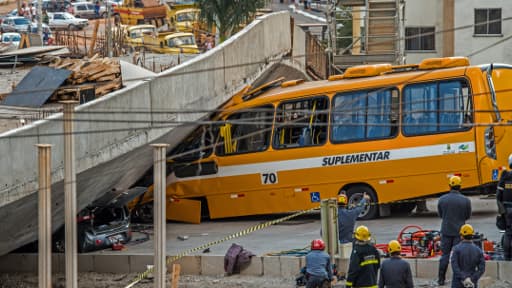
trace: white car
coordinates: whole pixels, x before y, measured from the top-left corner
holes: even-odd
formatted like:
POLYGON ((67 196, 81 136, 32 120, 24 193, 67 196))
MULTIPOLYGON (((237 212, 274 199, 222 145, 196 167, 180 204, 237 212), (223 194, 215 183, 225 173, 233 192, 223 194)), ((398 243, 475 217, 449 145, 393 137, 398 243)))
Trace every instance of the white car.
POLYGON ((3 33, 0 38, 2 43, 7 44, 9 44, 9 42, 12 46, 19 47, 19 44, 21 40, 21 35, 18 33, 14 33, 10 32, 12 33, 3 33))
POLYGON ((54 12, 52 13, 48 13, 49 19, 49 24, 50 28, 54 29, 58 29, 81 30, 89 24, 87 19, 77 18, 71 14, 66 12, 54 12))
POLYGON ((24 32, 28 31, 28 27, 33 24, 29 21, 29 20, 23 17, 17 16, 13 16, 15 17, 7 17, 3 20, 1 25, 0 27, 2 32, 24 32))

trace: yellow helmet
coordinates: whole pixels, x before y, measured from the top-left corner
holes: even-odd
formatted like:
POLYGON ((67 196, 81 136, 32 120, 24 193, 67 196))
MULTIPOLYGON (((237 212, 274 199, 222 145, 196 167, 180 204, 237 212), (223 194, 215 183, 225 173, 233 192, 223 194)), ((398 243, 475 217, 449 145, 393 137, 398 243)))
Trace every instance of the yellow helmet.
POLYGON ((464 224, 460 229, 459 235, 460 234, 462 236, 470 236, 474 234, 474 230, 472 226, 469 224, 464 224))
POLYGON ((401 247, 400 243, 396 240, 393 240, 388 243, 388 253, 391 254, 395 252, 401 252, 401 247))
POLYGON ((371 234, 369 230, 366 226, 362 225, 361 225, 357 227, 355 232, 354 235, 357 240, 362 241, 369 241, 371 238, 371 234))
POLYGON ((347 196, 345 194, 342 194, 338 195, 338 204, 342 205, 346 205, 348 201, 347 196))
POLYGON ((450 187, 461 186, 462 182, 461 178, 458 176, 451 176, 449 180, 449 185, 450 187))

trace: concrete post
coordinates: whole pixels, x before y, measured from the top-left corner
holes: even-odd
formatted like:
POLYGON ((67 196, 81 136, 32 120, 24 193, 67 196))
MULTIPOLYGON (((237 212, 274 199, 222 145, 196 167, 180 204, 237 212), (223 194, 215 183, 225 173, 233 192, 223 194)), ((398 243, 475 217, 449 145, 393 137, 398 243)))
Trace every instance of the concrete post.
POLYGON ((75 159, 75 152, 73 130, 74 108, 77 102, 78 101, 62 101, 64 108, 64 174, 65 222, 65 262, 66 288, 77 288, 77 243, 76 220, 77 211, 76 204, 76 182, 75 159))
MULTIPOLYGON (((38 0, 37 15, 37 32, 39 35, 42 41, 43 37, 42 36, 42 19, 43 17, 42 12, 42 8, 43 2, 42 0, 38 0)), ((44 43, 42 42, 43 43, 42 47, 43 45, 44 47, 44 43)))
POLYGON ((107 43, 107 57, 112 58, 113 56, 113 49, 112 32, 111 13, 111 4, 106 1, 105 2, 105 3, 107 11, 106 27, 107 43))
POLYGON ((166 251, 165 247, 166 243, 166 148, 170 145, 166 144, 153 144, 154 150, 154 220, 154 268, 155 288, 164 288, 166 283, 166 251))
POLYGON ((38 288, 52 288, 52 273, 51 269, 52 265, 51 242, 52 237, 51 220, 51 145, 47 144, 37 144, 39 159, 39 184, 38 215, 39 213, 38 222, 39 235, 38 242, 38 288))
POLYGON ((322 235, 323 239, 326 244, 327 252, 333 260, 339 253, 338 226, 337 217, 337 200, 334 198, 322 200, 321 205, 321 215, 322 231, 322 235))

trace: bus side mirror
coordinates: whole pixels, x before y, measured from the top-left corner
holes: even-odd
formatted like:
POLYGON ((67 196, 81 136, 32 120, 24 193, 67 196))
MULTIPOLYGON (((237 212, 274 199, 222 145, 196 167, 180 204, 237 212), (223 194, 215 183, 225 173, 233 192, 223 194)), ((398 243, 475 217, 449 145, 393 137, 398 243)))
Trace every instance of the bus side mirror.
POLYGON ((162 42, 160 42, 160 48, 164 48, 164 43, 162 42))

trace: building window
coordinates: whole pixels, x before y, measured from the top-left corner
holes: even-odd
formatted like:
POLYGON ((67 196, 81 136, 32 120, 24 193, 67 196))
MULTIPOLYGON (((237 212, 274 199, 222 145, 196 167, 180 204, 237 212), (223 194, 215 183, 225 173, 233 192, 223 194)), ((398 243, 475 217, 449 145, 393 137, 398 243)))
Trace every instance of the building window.
POLYGON ((497 8, 495 9, 475 9, 475 18, 474 33, 477 35, 502 35, 501 25, 502 27, 501 18, 501 8, 497 8))
POLYGON ((405 27, 406 41, 406 50, 412 51, 423 50, 427 51, 431 50, 435 50, 435 27, 405 27))

